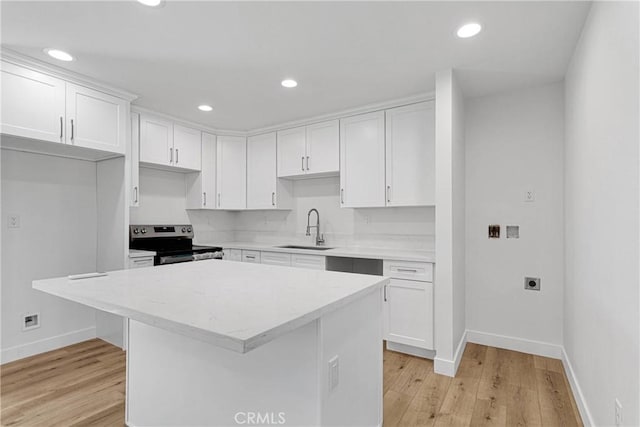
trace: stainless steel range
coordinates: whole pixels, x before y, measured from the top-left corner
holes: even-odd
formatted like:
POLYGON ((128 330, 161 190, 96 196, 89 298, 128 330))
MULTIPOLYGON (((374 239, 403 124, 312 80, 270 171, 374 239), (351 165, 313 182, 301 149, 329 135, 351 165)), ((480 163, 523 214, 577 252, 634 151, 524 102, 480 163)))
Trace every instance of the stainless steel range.
POLYGON ((193 245, 193 240, 194 234, 192 225, 130 225, 130 249, 135 249, 153 251, 157 253, 154 259, 154 265, 159 265, 202 260, 207 259, 222 259, 222 248, 218 247, 193 245))

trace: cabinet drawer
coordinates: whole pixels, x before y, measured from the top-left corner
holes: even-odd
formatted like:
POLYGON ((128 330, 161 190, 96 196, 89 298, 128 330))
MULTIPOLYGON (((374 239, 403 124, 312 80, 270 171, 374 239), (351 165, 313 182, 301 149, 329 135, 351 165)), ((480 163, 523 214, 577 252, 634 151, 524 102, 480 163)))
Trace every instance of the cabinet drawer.
POLYGON ((261 263, 264 264, 274 265, 289 266, 291 265, 291 254, 278 252, 266 252, 264 251, 260 253, 261 259, 261 263))
POLYGON ((242 250, 242 262, 260 263, 261 256, 260 251, 246 250, 242 250))
POLYGON ((383 275, 393 278, 429 282, 433 282, 433 266, 431 263, 427 263, 403 261, 393 261, 383 260, 383 275))
POLYGON ((291 266, 295 267, 320 270, 325 270, 325 257, 323 256, 310 255, 298 254, 291 254, 291 266))
POLYGON ((129 269, 148 267, 150 267, 154 265, 154 257, 152 256, 148 256, 150 257, 145 257, 129 258, 129 269))

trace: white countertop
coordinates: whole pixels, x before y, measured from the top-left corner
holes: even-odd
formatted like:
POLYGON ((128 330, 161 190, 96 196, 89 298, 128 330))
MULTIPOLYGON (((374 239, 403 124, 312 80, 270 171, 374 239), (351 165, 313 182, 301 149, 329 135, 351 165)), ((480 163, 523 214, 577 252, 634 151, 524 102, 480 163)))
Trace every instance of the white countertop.
POLYGON ((154 256, 156 255, 156 252, 143 250, 131 249, 130 249, 128 254, 129 258, 136 258, 154 256))
POLYGON ((376 259, 435 263, 435 253, 430 251, 410 250, 401 250, 386 248, 346 247, 332 247, 332 249, 322 250, 281 248, 277 246, 287 245, 287 243, 277 244, 250 242, 225 242, 221 243, 202 243, 206 245, 219 246, 228 249, 241 249, 265 251, 289 253, 296 253, 340 257, 365 258, 376 259))
POLYGON ((188 336, 242 353, 246 352, 278 337, 378 289, 388 282, 386 277, 311 270, 256 264, 205 260, 201 261, 111 272, 106 276, 71 281, 67 277, 33 281, 33 288, 62 298, 188 336))

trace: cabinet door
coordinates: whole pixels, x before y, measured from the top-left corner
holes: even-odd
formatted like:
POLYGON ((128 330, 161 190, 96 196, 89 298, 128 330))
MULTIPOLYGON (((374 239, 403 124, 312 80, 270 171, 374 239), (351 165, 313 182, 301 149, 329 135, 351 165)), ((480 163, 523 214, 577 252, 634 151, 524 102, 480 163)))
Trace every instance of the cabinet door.
POLYGON ((384 112, 380 111, 351 117, 340 120, 340 176, 341 190, 340 199, 342 207, 376 207, 385 206, 385 155, 384 112))
POLYGON ((435 205, 435 114, 433 102, 426 102, 417 104, 386 110, 386 164, 387 206, 412 206, 435 205))
POLYGON ((385 299, 385 340, 426 349, 433 349, 433 283, 406 280, 390 279, 390 283, 386 287, 384 291, 385 299))
POLYGON ((276 207, 277 186, 276 167, 276 133, 267 134, 250 137, 247 140, 247 209, 270 209, 276 207))
POLYGON ((130 165, 130 207, 139 207, 140 190, 139 185, 139 120, 140 118, 138 113, 131 113, 131 142, 130 165))
POLYGON ((261 251, 261 263, 270 265, 291 266, 291 254, 279 252, 269 252, 261 251))
POLYGON ((217 187, 217 208, 224 209, 237 210, 246 208, 246 138, 242 137, 218 136, 217 151, 216 181, 217 187))
POLYGON ((224 249, 223 252, 223 260, 235 261, 240 262, 242 261, 242 251, 239 249, 224 249))
POLYGON ((216 158, 217 154, 216 149, 216 136, 208 133, 202 133, 202 160, 201 177, 202 207, 208 209, 215 209, 216 187, 216 158))
POLYGON ((339 121, 337 120, 307 126, 306 131, 306 170, 307 174, 331 174, 339 172, 340 164, 340 142, 339 121))
POLYGON ((65 90, 65 82, 55 78, 1 61, 1 85, 2 89, 1 104, 1 133, 27 138, 53 142, 64 142, 65 90))
POLYGON ((144 114, 140 114, 140 162, 167 166, 173 164, 173 123, 167 120, 150 115, 144 114))
POLYGON ((173 128, 174 135, 173 139, 174 157, 174 161, 173 165, 180 168, 194 170, 198 171, 201 170, 201 149, 202 131, 182 126, 175 124, 173 128))
POLYGON ((299 254, 291 254, 291 266, 293 267, 310 269, 319 270, 325 270, 326 263, 324 256, 309 255, 299 254))
POLYGON ((277 165, 278 177, 290 177, 303 175, 307 172, 305 163, 306 157, 306 131, 305 127, 298 127, 277 132, 277 165))
POLYGON ((66 103, 67 135, 66 142, 77 146, 122 154, 126 152, 126 140, 128 109, 128 101, 91 89, 69 83, 66 83, 66 103))

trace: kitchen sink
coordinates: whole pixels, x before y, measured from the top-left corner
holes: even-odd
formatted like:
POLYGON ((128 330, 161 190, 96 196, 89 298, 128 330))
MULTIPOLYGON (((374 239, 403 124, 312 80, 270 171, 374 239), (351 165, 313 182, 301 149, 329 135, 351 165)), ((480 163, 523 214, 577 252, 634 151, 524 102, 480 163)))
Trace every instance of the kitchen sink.
POLYGON ((294 249, 313 250, 317 250, 322 251, 332 249, 334 249, 330 247, 314 246, 289 245, 285 245, 281 246, 277 246, 277 248, 290 249, 294 249))

